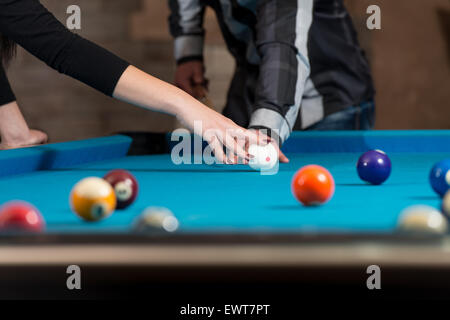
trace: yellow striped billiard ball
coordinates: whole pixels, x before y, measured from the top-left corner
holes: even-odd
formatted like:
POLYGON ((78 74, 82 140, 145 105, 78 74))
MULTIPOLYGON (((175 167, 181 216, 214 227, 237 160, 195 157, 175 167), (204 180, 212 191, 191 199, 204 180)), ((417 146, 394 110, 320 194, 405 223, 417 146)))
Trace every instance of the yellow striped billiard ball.
POLYGON ((70 197, 71 208, 78 216, 87 221, 97 221, 109 217, 113 212, 116 206, 116 197, 113 187, 106 181, 97 177, 88 177, 78 182, 73 188, 70 197))

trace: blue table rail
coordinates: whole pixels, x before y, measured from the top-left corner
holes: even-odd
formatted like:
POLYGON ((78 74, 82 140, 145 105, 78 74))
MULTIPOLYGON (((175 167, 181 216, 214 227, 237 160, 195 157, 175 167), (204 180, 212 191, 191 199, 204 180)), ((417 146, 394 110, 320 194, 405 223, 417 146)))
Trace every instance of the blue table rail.
POLYGON ((332 153, 345 152, 363 152, 373 149, 381 149, 388 153, 392 152, 399 153, 405 152, 416 153, 443 153, 450 152, 450 130, 413 130, 409 131, 395 130, 388 130, 386 131, 357 131, 315 132, 294 132, 283 146, 282 151, 289 153, 313 153, 328 152, 332 153))
POLYGON ((131 144, 131 138, 124 136, 116 135, 116 136, 97 138, 70 142, 50 144, 29 148, 0 151, 0 177, 10 175, 28 173, 40 170, 47 170, 58 169, 70 166, 123 157, 127 154, 131 144))

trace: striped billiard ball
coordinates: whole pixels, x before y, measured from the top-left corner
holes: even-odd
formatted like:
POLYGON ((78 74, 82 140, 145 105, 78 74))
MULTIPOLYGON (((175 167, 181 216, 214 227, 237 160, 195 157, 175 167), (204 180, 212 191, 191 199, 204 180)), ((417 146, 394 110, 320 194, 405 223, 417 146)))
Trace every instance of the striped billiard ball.
POLYGON ((124 209, 131 205, 135 200, 138 194, 138 183, 136 179, 130 172, 126 170, 117 169, 109 172, 103 177, 113 188, 115 192, 117 201, 116 209, 124 209))
POLYGON ((450 190, 450 159, 445 159, 435 164, 432 168, 429 177, 429 181, 432 188, 439 196, 443 197, 448 190, 450 190))
POLYGON ((114 191, 110 184, 102 178, 96 177, 88 177, 78 182, 73 188, 70 197, 71 208, 78 216, 87 221, 98 221, 109 217, 113 212, 116 206, 116 196, 114 191))

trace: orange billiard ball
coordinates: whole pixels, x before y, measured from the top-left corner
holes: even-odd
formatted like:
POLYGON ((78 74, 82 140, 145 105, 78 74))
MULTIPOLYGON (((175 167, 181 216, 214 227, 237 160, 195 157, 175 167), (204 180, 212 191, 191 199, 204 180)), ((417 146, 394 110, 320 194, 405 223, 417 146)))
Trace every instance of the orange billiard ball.
POLYGON ((332 174, 326 169, 317 165, 308 165, 297 171, 293 178, 291 186, 294 197, 305 206, 319 205, 325 203, 331 199, 335 190, 335 184, 332 174))
POLYGON ((87 221, 97 221, 109 217, 115 209, 116 205, 116 196, 114 190, 110 184, 103 179, 96 177, 88 177, 78 182, 73 188, 70 197, 71 208, 78 216, 87 221))

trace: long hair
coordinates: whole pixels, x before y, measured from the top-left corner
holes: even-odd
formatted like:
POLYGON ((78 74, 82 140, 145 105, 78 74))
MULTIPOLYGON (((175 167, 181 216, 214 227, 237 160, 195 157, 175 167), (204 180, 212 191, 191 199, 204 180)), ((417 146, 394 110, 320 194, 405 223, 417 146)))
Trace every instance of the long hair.
POLYGON ((16 52, 16 44, 8 38, 0 34, 0 63, 3 62, 4 64, 8 64, 8 63, 15 54, 16 52))

